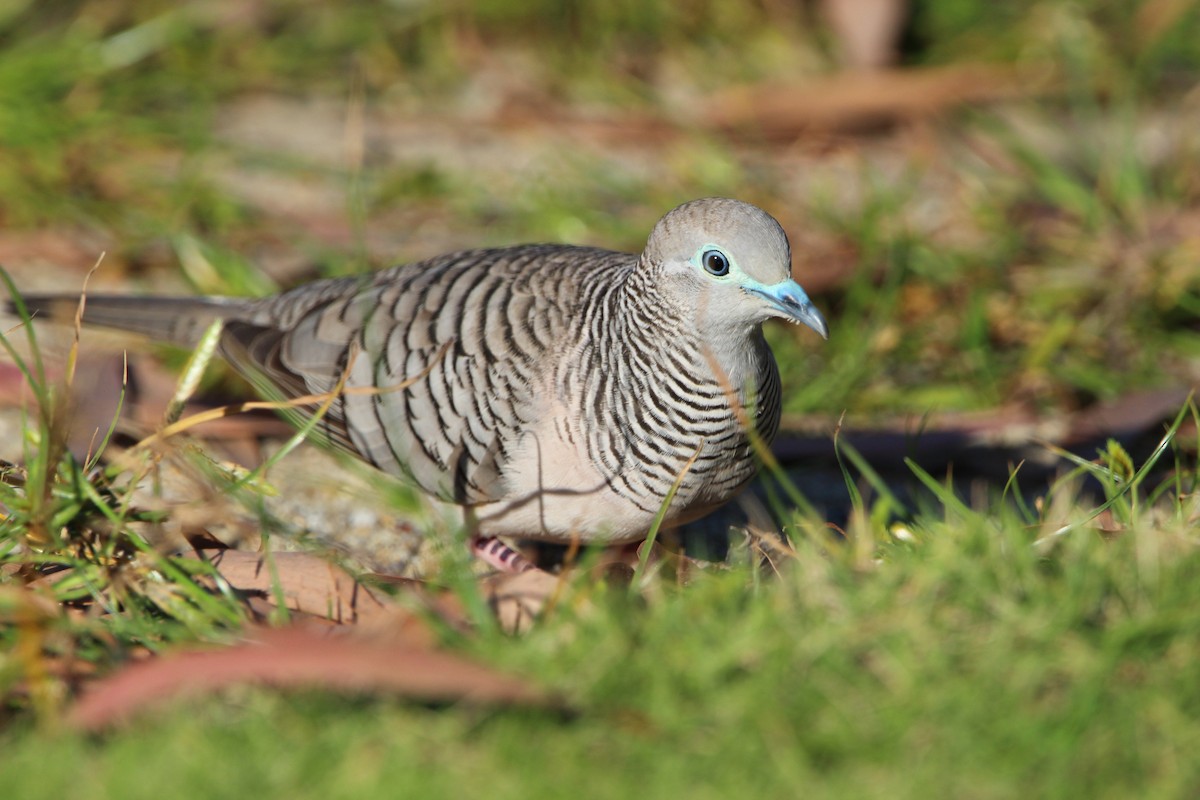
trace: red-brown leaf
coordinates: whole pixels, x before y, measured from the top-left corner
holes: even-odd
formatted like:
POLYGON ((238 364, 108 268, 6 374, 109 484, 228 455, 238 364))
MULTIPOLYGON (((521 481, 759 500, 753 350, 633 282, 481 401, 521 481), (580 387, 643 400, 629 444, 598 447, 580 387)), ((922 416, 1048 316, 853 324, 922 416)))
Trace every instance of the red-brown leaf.
POLYGON ((252 630, 244 642, 217 649, 182 651, 128 666, 92 685, 68 713, 68 723, 83 730, 96 730, 124 722, 149 706, 181 696, 215 691, 228 686, 246 683, 261 683, 284 688, 313 687, 347 691, 386 692, 425 701, 465 701, 473 703, 538 704, 547 702, 546 694, 524 682, 453 654, 350 636, 336 636, 302 628, 252 630))
POLYGON ((212 556, 212 561, 224 579, 235 589, 241 592, 260 594, 272 604, 276 600, 275 579, 287 608, 291 611, 322 617, 338 623, 366 623, 381 617, 390 617, 396 608, 385 596, 356 581, 348 572, 318 556, 297 552, 274 553, 271 557, 274 570, 262 554, 235 550, 223 550, 212 556))

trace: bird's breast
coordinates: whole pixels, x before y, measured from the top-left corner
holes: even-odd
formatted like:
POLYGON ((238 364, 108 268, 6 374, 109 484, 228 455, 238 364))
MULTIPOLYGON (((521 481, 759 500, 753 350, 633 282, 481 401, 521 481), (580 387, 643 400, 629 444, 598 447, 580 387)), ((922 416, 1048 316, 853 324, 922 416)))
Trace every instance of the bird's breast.
POLYGON ((585 345, 565 354, 562 363, 534 396, 540 399, 535 421, 518 432, 508 451, 505 500, 480 514, 488 533, 557 538, 577 535, 586 540, 619 541, 644 535, 675 486, 667 522, 695 519, 734 496, 756 472, 757 464, 745 423, 762 419, 753 385, 769 385, 773 361, 751 360, 725 373, 710 354, 676 343, 670 353, 651 362, 619 349, 599 354, 585 345))

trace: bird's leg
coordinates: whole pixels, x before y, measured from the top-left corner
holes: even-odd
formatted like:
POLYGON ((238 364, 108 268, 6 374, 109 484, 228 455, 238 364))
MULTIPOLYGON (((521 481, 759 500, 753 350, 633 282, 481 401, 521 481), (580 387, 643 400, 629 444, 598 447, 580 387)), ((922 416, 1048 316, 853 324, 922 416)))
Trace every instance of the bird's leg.
POLYGON ((501 572, 508 573, 522 573, 535 568, 535 565, 518 552, 495 537, 480 535, 479 530, 479 522, 474 509, 468 506, 464 508, 464 522, 468 536, 468 542, 472 555, 501 572))
POLYGON ((535 569, 534 565, 521 554, 495 537, 486 537, 475 535, 470 538, 470 546, 473 554, 487 564, 502 572, 513 573, 520 573, 535 569))

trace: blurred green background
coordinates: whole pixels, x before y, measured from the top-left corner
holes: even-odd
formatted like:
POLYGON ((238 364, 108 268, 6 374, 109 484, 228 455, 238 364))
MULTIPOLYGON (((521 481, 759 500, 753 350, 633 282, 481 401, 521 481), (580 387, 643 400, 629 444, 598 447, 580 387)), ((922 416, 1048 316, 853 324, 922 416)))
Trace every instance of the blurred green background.
POLYGON ((1200 4, 1186 0, 859 2, 417 2, 35 2, 0 2, 0 260, 18 275, 31 263, 41 286, 61 267, 60 288, 74 288, 102 250, 106 255, 98 286, 256 294, 321 275, 372 268, 462 247, 530 240, 562 240, 638 250, 655 219, 678 202, 714 193, 758 202, 782 220, 793 241, 797 275, 832 319, 833 338, 824 347, 797 330, 771 330, 785 375, 789 411, 863 419, 1013 407, 1032 414, 1073 411, 1131 390, 1191 383, 1196 377, 1200 304, 1200 4))

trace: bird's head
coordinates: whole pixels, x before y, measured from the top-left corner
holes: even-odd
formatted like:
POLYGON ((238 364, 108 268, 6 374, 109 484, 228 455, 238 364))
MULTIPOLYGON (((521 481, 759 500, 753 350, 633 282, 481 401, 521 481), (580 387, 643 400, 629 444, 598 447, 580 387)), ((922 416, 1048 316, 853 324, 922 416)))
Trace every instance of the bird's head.
POLYGON ((652 230, 642 257, 644 262, 655 267, 660 277, 660 289, 682 306, 693 307, 706 325, 752 328, 773 317, 804 324, 826 339, 829 331, 823 316, 812 304, 802 287, 791 278, 791 254, 786 234, 774 218, 754 205, 726 198, 706 198, 685 203, 665 215, 652 230))

